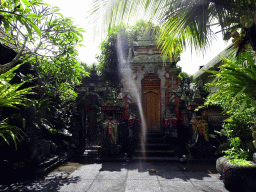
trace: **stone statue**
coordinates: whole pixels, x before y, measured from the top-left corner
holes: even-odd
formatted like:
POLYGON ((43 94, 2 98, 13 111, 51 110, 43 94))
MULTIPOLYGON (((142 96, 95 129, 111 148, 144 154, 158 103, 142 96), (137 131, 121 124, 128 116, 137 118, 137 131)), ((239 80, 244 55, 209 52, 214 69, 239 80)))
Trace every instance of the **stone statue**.
POLYGON ((112 116, 108 116, 108 119, 105 120, 103 124, 104 132, 104 139, 102 140, 108 140, 106 141, 105 142, 113 144, 117 144, 118 137, 118 133, 117 124, 118 124, 117 120, 114 120, 112 116))

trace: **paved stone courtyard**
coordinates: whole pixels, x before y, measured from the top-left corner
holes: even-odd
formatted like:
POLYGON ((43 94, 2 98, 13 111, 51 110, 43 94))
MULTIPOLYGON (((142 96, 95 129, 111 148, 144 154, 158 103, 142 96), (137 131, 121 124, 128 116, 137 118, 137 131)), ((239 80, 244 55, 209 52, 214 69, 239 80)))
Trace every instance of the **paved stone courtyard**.
POLYGON ((212 191, 217 192, 226 192, 223 181, 219 179, 219 175, 216 171, 215 164, 189 163, 184 170, 184 165, 177 163, 144 162, 134 161, 129 162, 111 162, 80 164, 69 162, 59 167, 44 177, 38 178, 31 182, 23 185, 14 184, 4 189, 0 188, 3 191, 35 191, 52 192, 56 191, 63 192, 172 192, 170 191, 179 192, 208 192, 212 191), (149 172, 150 169, 153 169, 157 172, 149 172))

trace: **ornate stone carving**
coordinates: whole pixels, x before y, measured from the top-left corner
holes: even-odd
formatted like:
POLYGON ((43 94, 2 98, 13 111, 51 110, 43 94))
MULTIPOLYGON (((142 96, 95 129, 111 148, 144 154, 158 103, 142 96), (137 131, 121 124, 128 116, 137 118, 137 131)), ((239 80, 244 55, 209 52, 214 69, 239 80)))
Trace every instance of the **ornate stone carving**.
POLYGON ((154 53, 151 48, 150 50, 149 48, 148 55, 154 55, 154 53))
POLYGON ((159 75, 159 77, 163 78, 165 75, 166 74, 165 67, 159 66, 158 67, 158 71, 157 71, 159 75))
MULTIPOLYGON (((158 76, 154 75, 149 75, 149 76, 144 78, 141 83, 142 83, 142 86, 160 86, 161 80, 159 78, 155 78, 158 76)), ((153 89, 155 89, 154 87, 153 89)))
POLYGON ((131 49, 130 47, 128 56, 128 60, 129 62, 132 58, 132 48, 131 49))
POLYGON ((138 56, 134 56, 131 60, 132 63, 155 63, 172 62, 169 58, 165 61, 163 57, 159 55, 136 55, 138 56))
POLYGON ((155 73, 156 69, 155 71, 155 68, 154 64, 148 64, 147 66, 146 64, 146 69, 147 73, 152 74, 150 73, 155 73))
POLYGON ((138 42, 134 41, 133 42, 133 46, 139 46, 138 42))

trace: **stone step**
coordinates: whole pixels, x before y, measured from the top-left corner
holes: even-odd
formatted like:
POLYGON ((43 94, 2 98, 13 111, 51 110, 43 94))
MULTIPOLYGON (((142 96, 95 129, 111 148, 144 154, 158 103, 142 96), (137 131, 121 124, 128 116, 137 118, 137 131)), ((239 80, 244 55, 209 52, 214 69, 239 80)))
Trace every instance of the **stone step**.
POLYGON ((42 162, 38 165, 38 168, 43 169, 48 167, 52 165, 53 164, 54 164, 59 160, 59 156, 57 155, 52 156, 54 157, 49 157, 42 162))
POLYGON ((45 173, 49 170, 53 169, 53 168, 58 166, 63 163, 69 159, 73 156, 74 156, 75 153, 74 152, 70 150, 70 151, 65 152, 65 153, 60 156, 61 155, 56 155, 53 157, 47 159, 41 163, 35 168, 34 173, 38 175, 44 174, 45 173))
POLYGON ((177 157, 143 157, 133 156, 133 158, 129 160, 124 158, 125 157, 118 157, 120 158, 114 157, 109 157, 102 159, 96 159, 97 164, 98 163, 107 162, 125 162, 130 161, 128 162, 132 161, 135 162, 139 161, 152 162, 161 162, 176 163, 180 163, 180 159, 177 157))
POLYGON ((164 144, 165 143, 165 139, 163 138, 146 138, 146 143, 152 143, 157 144, 155 143, 164 144))
POLYGON ((134 156, 132 160, 135 161, 139 161, 154 162, 161 162, 176 163, 180 163, 180 159, 177 157, 147 157, 149 156, 144 157, 140 157, 134 156))
MULTIPOLYGON (((135 162, 139 161, 148 162, 156 162, 173 163, 180 163, 180 158, 176 157, 143 157, 133 156, 133 158, 129 161, 133 161, 135 162)), ((197 164, 208 163, 216 163, 216 159, 203 159, 193 158, 188 160, 188 164, 192 164, 193 163, 197 164)), ((106 162, 126 162, 126 160, 122 157, 118 158, 114 157, 112 158, 110 157, 103 160, 101 160, 97 159, 96 161, 97 163, 106 162)))
MULTIPOLYGON (((146 144, 145 146, 146 150, 168 150, 172 149, 172 145, 170 144, 156 143, 149 143, 151 144, 146 144)), ((141 144, 139 144, 137 148, 137 149, 141 149, 141 144)))
MULTIPOLYGON (((180 160, 180 158, 176 157, 140 157, 134 156, 132 160, 133 161, 137 161, 154 162, 160 162, 177 163, 181 163, 180 160)), ((189 158, 188 160, 188 164, 200 164, 209 163, 213 164, 216 163, 216 159, 214 158, 189 158)))
POLYGON ((164 134, 160 133, 147 133, 146 136, 148 138, 163 138, 164 136, 164 134))
POLYGON ((97 155, 98 153, 98 149, 97 148, 95 149, 87 150, 87 149, 84 151, 83 155, 97 155))
MULTIPOLYGON (((172 150, 146 150, 145 155, 149 157, 174 157, 176 156, 174 151, 172 150)), ((134 155, 135 156, 139 156, 137 157, 143 156, 143 151, 141 150, 135 150, 134 155)))
POLYGON ((97 150, 99 146, 97 145, 89 145, 85 147, 85 150, 97 150))

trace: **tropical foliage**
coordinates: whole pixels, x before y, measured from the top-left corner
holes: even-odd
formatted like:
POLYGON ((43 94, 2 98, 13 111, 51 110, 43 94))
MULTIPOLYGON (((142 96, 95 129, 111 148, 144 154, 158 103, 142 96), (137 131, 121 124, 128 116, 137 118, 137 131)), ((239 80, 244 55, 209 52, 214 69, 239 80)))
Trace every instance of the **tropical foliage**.
POLYGON ((252 53, 248 52, 243 52, 237 58, 229 59, 221 57, 226 64, 220 66, 220 71, 205 71, 210 73, 215 74, 216 78, 212 84, 209 84, 209 86, 213 85, 221 88, 217 90, 218 94, 213 94, 215 95, 210 97, 214 100, 209 100, 209 102, 217 100, 220 98, 225 98, 230 100, 232 99, 231 103, 224 106, 227 111, 236 108, 234 109, 240 108, 240 112, 246 108, 244 107, 249 105, 247 104, 254 102, 255 96, 255 89, 256 77, 255 79, 256 70, 254 58, 252 57, 252 53), (242 101, 239 107, 237 102, 242 101))
MULTIPOLYGON (((37 70, 39 77, 44 83, 45 88, 52 93, 58 92, 57 90, 69 89, 70 95, 75 95, 71 88, 77 83, 79 83, 84 73, 83 69, 77 57, 78 53, 76 49, 78 46, 82 46, 80 43, 83 38, 82 34, 83 30, 77 26, 75 26, 70 18, 65 18, 62 14, 58 13, 59 9, 57 6, 53 8, 44 3, 40 0, 35 1, 19 0, 12 1, 3 1, 0 10, 5 31, 1 31, 0 43, 13 49, 17 53, 10 63, 11 66, 21 60, 24 62, 30 62, 33 68, 37 70)), ((60 94, 64 91, 60 91, 60 94)), ((66 95, 62 95, 63 98, 66 95)))
MULTIPOLYGON (((39 6, 44 4, 42 0, 36 0, 32 1, 24 0, 2 0, 1 3, 0 9, 1 17, 1 23, 2 25, 3 23, 5 32, 8 34, 9 30, 14 26, 14 23, 17 23, 23 26, 24 26, 25 31, 25 35, 26 33, 31 37, 33 29, 38 35, 42 35, 40 30, 35 24, 33 20, 33 18, 40 19, 41 15, 35 13, 31 13, 31 11, 35 6, 39 6)), ((21 29, 16 29, 19 30, 21 29)))
POLYGON ((179 87, 181 88, 182 94, 182 99, 185 103, 186 106, 188 106, 190 101, 191 102, 192 102, 195 91, 194 80, 192 75, 188 75, 188 74, 184 72, 180 72, 178 76, 180 79, 179 87))
POLYGON ((213 33, 212 26, 220 26, 224 37, 227 41, 231 36, 236 40, 233 41, 239 49, 239 51, 243 49, 247 43, 250 43, 255 51, 255 9, 256 4, 255 0, 171 0, 152 1, 148 0, 138 1, 131 0, 109 1, 104 1, 94 0, 91 13, 93 19, 98 16, 103 15, 104 20, 103 29, 119 24, 122 22, 132 22, 138 18, 142 18, 156 22, 161 26, 161 34, 159 38, 159 42, 165 54, 171 57, 173 53, 177 48, 182 47, 182 48, 191 47, 199 51, 204 51, 210 46, 216 35, 213 33))
MULTIPOLYGON (((1 110, 3 107, 18 108, 19 106, 23 106, 27 105, 30 100, 26 98, 26 94, 31 93, 32 87, 21 89, 20 88, 21 86, 27 82, 28 81, 24 81, 21 83, 12 85, 9 83, 13 78, 15 75, 14 70, 16 70, 21 65, 17 65, 10 70, 0 75, 0 104, 1 110)), ((10 140, 11 138, 14 142, 16 150, 17 148, 17 140, 24 135, 24 132, 19 128, 15 126, 10 125, 9 122, 11 119, 11 117, 8 117, 4 119, 1 119, 0 124, 0 135, 9 146, 10 144, 10 140)))
MULTIPOLYGON (((9 63, 3 63, 7 71, 18 63, 30 63, 32 67, 36 72, 36 75, 25 75, 21 74, 19 77, 23 83, 19 84, 10 85, 5 81, 1 81, 2 96, 8 95, 9 99, 1 101, 2 106, 11 107, 18 105, 25 105, 20 111, 17 111, 16 117, 21 117, 24 121, 24 126, 19 127, 19 130, 33 125, 39 128, 44 128, 49 130, 53 128, 62 129, 60 128, 69 127, 71 119, 75 110, 75 99, 78 95, 74 90, 75 86, 80 83, 82 77, 88 74, 84 72, 84 69, 77 57, 78 55, 77 47, 81 46, 81 42, 83 38, 83 30, 74 24, 72 20, 63 16, 59 12, 59 7, 52 7, 39 0, 27 1, 29 0, 2 0, 0 6, 0 25, 1 29, 0 40, 1 45, 6 46, 15 51, 16 55, 9 63), (36 94, 32 97, 32 102, 27 103, 25 90, 31 90, 32 88, 18 90, 18 88, 28 82, 32 77, 36 86, 33 90, 36 94), (10 86, 11 88, 3 90, 2 87, 10 86)), ((13 132, 9 132, 11 137, 16 138, 13 132)), ((7 74, 1 69, 0 73, 7 74)), ((7 119, 4 122, 6 126, 7 119)), ((15 67, 10 72, 16 69, 15 67)))
POLYGON ((97 56, 97 59, 99 63, 99 67, 101 72, 102 78, 104 79, 114 87, 118 88, 120 86, 120 82, 121 78, 119 74, 118 63, 117 42, 117 36, 118 32, 120 32, 122 28, 122 26, 117 26, 113 28, 109 31, 109 32, 106 39, 102 42, 100 47, 101 51, 101 54, 97 56))
POLYGON ((233 58, 229 59, 226 58, 222 58, 225 63, 221 66, 219 71, 206 71, 214 74, 216 78, 214 82, 207 86, 217 86, 218 88, 216 91, 210 94, 205 103, 205 105, 216 105, 220 106, 229 117, 229 118, 224 121, 223 127, 225 130, 229 143, 229 149, 224 151, 229 158, 239 158, 248 159, 252 157, 252 153, 256 151, 252 143, 253 137, 252 139, 251 125, 253 124, 253 120, 255 108, 255 85, 256 81, 255 76, 256 72, 255 68, 254 59, 251 52, 241 52, 237 58, 233 58))
POLYGON ((21 82, 23 83, 11 85, 9 82, 12 80, 15 75, 15 73, 13 73, 16 69, 20 67, 20 65, 17 65, 10 70, 0 75, 0 79, 1 83, 0 88, 0 106, 3 107, 11 107, 16 108, 18 104, 19 105, 26 105, 29 100, 29 99, 26 98, 26 94, 30 93, 33 87, 31 87, 24 89, 19 90, 20 87, 28 81, 29 80, 21 82))

